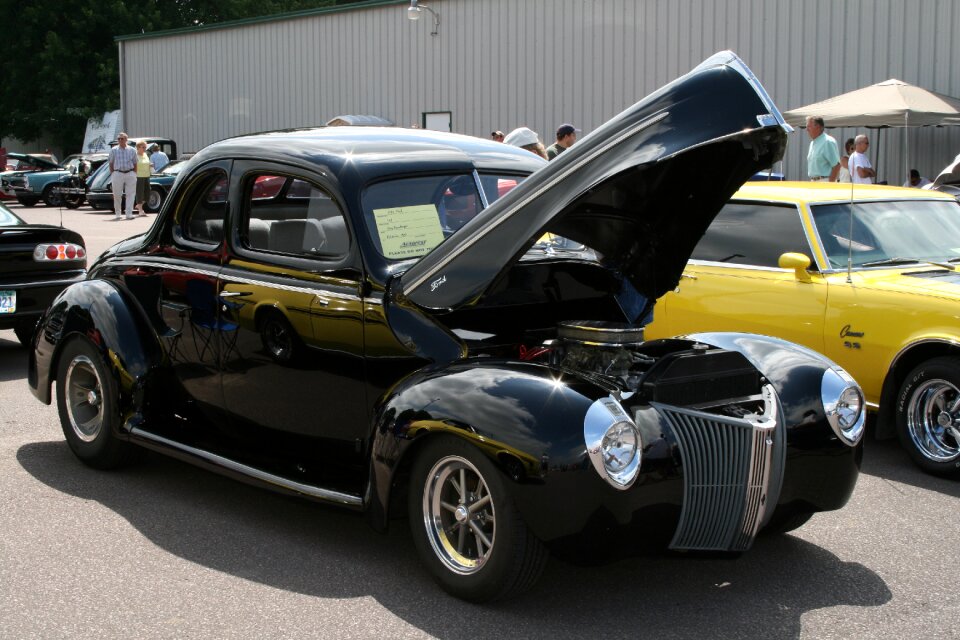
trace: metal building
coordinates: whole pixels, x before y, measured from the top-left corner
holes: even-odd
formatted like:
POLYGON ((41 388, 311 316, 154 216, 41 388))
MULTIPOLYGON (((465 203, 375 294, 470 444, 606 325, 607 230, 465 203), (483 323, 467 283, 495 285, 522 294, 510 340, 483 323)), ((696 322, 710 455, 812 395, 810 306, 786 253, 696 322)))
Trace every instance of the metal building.
MULTIPOLYGON (((960 55, 960 0, 428 0, 419 21, 408 20, 408 0, 373 0, 349 6, 314 10, 196 28, 119 37, 122 110, 125 129, 135 134, 162 134, 176 138, 182 150, 193 150, 227 136, 270 129, 320 125, 341 114, 381 116, 401 126, 426 126, 479 136, 520 126, 534 128, 548 145, 558 124, 570 121, 587 133, 635 101, 688 70, 717 50, 733 49, 747 62, 783 111, 894 77, 949 96, 960 96, 960 75, 954 66, 960 55)), ((835 129, 828 132, 840 141, 857 133, 868 133, 879 178, 897 184, 904 180, 904 141, 909 141, 911 164, 931 178, 960 151, 960 127, 914 129, 905 137, 902 129, 862 131, 835 129)), ((783 168, 789 178, 805 178, 806 133, 801 129, 793 135, 783 168)))

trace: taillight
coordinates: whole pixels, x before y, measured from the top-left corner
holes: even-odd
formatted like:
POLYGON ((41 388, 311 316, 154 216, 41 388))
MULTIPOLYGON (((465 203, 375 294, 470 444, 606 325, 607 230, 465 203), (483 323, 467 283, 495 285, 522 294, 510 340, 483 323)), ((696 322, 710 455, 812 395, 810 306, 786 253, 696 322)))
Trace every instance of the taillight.
POLYGON ((71 243, 64 243, 60 244, 45 244, 37 245, 34 251, 34 260, 38 262, 49 261, 74 261, 85 260, 86 254, 84 247, 71 243))

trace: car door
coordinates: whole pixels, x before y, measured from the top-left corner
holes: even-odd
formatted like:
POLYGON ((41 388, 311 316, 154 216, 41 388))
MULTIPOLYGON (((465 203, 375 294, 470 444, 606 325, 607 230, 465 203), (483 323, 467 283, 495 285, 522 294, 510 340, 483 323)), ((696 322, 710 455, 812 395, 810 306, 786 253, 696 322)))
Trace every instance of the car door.
POLYGON ((360 260, 334 189, 322 178, 290 167, 239 161, 233 170, 237 202, 231 222, 230 251, 219 277, 220 314, 231 329, 221 334, 221 367, 225 404, 237 437, 259 457, 273 459, 276 473, 323 486, 333 486, 354 472, 361 459, 368 421, 364 363, 360 260))
POLYGON ((179 193, 157 249, 148 256, 139 258, 136 271, 124 273, 124 279, 129 289, 143 292, 146 299, 159 297, 160 322, 157 331, 168 355, 171 370, 189 398, 211 417, 216 417, 223 404, 219 373, 219 333, 221 329, 216 296, 217 278, 220 269, 227 205, 226 199, 230 162, 216 162, 200 168, 191 174, 190 181, 179 193))
POLYGON ((813 255, 798 209, 790 205, 741 201, 728 203, 715 219, 695 249, 676 290, 665 295, 659 300, 654 312, 654 320, 647 330, 647 337, 664 337, 698 331, 740 331, 769 335, 800 343, 823 352, 823 326, 828 290, 826 281, 813 266, 809 270, 779 267, 780 255, 790 252, 799 253, 812 259, 813 255))

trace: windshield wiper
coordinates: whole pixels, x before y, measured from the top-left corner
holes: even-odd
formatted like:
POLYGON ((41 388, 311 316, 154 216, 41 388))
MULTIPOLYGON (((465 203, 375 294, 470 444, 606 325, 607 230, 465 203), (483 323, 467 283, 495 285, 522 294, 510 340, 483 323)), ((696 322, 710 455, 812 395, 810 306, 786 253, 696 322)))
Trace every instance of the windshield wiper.
POLYGON ((951 270, 957 270, 954 264, 917 259, 900 257, 893 257, 887 259, 865 262, 858 266, 864 267, 889 266, 916 264, 925 264, 951 270))

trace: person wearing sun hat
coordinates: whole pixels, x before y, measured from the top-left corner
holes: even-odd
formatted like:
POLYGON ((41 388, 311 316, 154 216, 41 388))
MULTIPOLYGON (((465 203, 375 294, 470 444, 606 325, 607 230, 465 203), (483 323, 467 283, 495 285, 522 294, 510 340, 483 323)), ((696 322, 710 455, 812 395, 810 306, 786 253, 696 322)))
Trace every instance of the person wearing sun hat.
POLYGON ((581 130, 568 123, 564 123, 557 128, 556 135, 556 142, 546 149, 546 156, 548 160, 552 160, 575 143, 577 138, 577 135, 581 130))
POLYGON ((502 142, 525 149, 542 157, 546 158, 545 150, 536 132, 526 127, 519 127, 508 133, 502 142))

